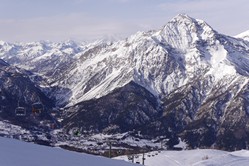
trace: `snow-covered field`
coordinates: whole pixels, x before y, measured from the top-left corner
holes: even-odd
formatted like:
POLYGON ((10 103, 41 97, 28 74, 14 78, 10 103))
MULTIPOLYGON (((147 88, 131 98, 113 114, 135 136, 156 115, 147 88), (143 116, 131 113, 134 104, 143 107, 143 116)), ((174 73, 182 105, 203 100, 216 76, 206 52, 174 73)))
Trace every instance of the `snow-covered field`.
MULTIPOLYGON (((198 149, 196 150, 172 151, 164 151, 160 152, 156 151, 148 153, 145 154, 145 162, 144 162, 146 166, 248 166, 249 164, 249 151, 245 150, 238 151, 234 152, 227 152, 218 150, 204 149, 198 149)), ((142 153, 137 156, 135 154, 134 162, 136 163, 137 162, 142 163, 142 153)), ((119 156, 121 157, 117 157, 114 159, 129 161, 127 156, 119 156)))
MULTIPOLYGON (((67 151, 59 148, 55 148, 37 145, 32 143, 27 143, 12 139, 0 137, 0 166, 67 166, 129 166, 134 165, 129 161, 127 156, 122 156, 114 158, 115 160, 102 157, 96 156, 80 153, 67 151)), ((226 165, 233 166, 247 166, 249 162, 249 150, 244 150, 232 152, 228 152, 224 151, 207 149, 198 149, 196 150, 170 151, 157 151, 145 153, 145 165, 148 166, 167 166, 165 165, 174 166, 222 166, 226 165)), ((134 156, 134 162, 142 164, 142 153, 134 156)))
POLYGON ((114 160, 102 157, 79 153, 67 151, 59 148, 53 148, 44 146, 36 145, 32 143, 27 143, 12 139, 0 137, 0 166, 130 166, 133 164, 118 160, 114 160))

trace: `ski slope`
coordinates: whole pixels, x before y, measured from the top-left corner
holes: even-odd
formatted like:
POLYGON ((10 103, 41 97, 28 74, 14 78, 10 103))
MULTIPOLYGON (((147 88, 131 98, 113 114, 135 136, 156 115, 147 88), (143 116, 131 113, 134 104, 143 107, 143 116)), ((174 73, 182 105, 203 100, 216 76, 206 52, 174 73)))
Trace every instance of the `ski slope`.
MULTIPOLYGON (((130 166, 134 165, 128 160, 127 156, 121 156, 114 158, 115 160, 110 159, 98 156, 96 156, 80 153, 67 151, 59 148, 55 148, 37 145, 35 144, 23 142, 17 140, 6 138, 0 137, 0 166, 67 166, 130 166)), ((249 150, 244 150, 232 152, 228 152, 224 151, 207 149, 199 149, 195 150, 173 151, 163 151, 159 153, 158 151, 150 152, 145 154, 145 166, 163 166, 167 165, 172 166, 226 166, 224 165, 235 166, 239 165, 242 166, 247 166, 249 162, 249 150)), ((135 157, 134 162, 142 163, 142 154, 140 154, 135 157)))
MULTIPOLYGON (((238 151, 234 152, 229 152, 217 150, 205 149, 199 149, 195 150, 173 151, 152 152, 148 153, 145 154, 145 162, 144 162, 146 166, 229 166, 248 166, 249 164, 249 151, 245 150, 238 151)), ((134 160, 135 164, 137 162, 142 163, 142 154, 137 155, 134 160)), ((128 161, 132 162, 128 160, 127 156, 119 156, 121 157, 116 157, 115 159, 128 161)))
POLYGON ((118 160, 114 160, 102 157, 79 153, 67 151, 59 148, 55 148, 37 145, 35 144, 23 142, 17 140, 6 138, 0 137, 0 166, 132 166, 133 164, 118 160))

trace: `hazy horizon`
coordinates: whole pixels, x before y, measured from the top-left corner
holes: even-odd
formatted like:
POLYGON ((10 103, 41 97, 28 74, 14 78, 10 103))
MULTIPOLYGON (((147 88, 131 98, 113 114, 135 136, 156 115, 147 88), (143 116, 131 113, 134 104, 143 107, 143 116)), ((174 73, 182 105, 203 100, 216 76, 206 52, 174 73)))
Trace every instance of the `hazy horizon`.
POLYGON ((249 11, 247 7, 249 5, 249 1, 243 0, 234 1, 230 0, 158 0, 154 1, 150 0, 74 0, 45 0, 41 1, 35 0, 25 0, 21 1, 15 0, 0 0, 1 4, 0 9, 0 24, 1 28, 0 35, 0 40, 11 42, 26 42, 47 40, 55 42, 68 40, 83 41, 90 41, 103 38, 123 38, 140 31, 145 31, 159 29, 178 14, 185 13, 191 17, 204 20, 216 30, 221 33, 232 36, 239 34, 249 29, 249 21, 247 18, 249 11))

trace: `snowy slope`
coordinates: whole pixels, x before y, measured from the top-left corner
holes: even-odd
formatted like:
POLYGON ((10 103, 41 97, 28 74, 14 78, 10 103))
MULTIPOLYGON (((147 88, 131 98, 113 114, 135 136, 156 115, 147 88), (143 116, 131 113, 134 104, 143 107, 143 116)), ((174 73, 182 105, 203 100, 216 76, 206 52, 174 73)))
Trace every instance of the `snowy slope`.
POLYGON ((113 160, 107 158, 101 157, 80 153, 72 152, 64 150, 58 148, 54 148, 36 145, 31 143, 26 143, 11 139, 0 137, 0 165, 3 166, 60 166, 115 166, 131 166, 132 164, 121 161, 113 160))
POLYGON ((211 77, 211 87, 225 77, 240 77, 237 73, 248 76, 249 56, 249 46, 243 41, 220 34, 205 22, 201 20, 192 18, 183 14, 179 14, 171 20, 164 26, 161 29, 147 32, 139 32, 123 40, 115 42, 97 41, 89 44, 83 43, 79 44, 71 41, 59 43, 43 42, 11 44, 4 42, 0 42, 0 57, 10 63, 24 67, 45 77, 49 85, 57 88, 52 95, 57 98, 57 103, 62 105, 67 104, 69 106, 87 100, 95 98, 99 98, 108 94, 118 87, 122 87, 131 81, 133 81, 144 87, 156 96, 162 97, 187 84, 195 78, 201 75, 205 75, 205 77, 211 77))
POLYGON ((164 96, 170 93, 176 89, 185 85, 190 82, 193 78, 203 75, 207 77, 211 76, 214 84, 226 77, 239 77, 237 73, 241 73, 245 74, 248 72, 249 58, 247 51, 248 47, 243 43, 219 34, 203 21, 195 19, 185 15, 178 15, 167 23, 162 29, 155 31, 143 32, 139 32, 130 37, 125 40, 112 43, 104 43, 98 42, 87 45, 81 55, 78 61, 74 63, 74 67, 66 71, 63 79, 57 80, 55 84, 70 89, 70 93, 69 104, 74 104, 83 101, 104 96, 119 87, 122 87, 132 80, 147 89, 156 96, 164 96), (227 43, 244 47, 244 50, 238 50, 232 46, 225 43, 227 43))
MULTIPOLYGON (((32 165, 40 166, 79 166, 83 165, 88 166, 125 166, 134 165, 128 160, 127 156, 123 156, 117 157, 113 160, 107 158, 80 153, 72 152, 57 148, 53 148, 44 146, 37 145, 30 143, 26 143, 11 139, 0 137, 0 166, 34 166, 32 165), (129 161, 127 162, 119 161, 121 160, 129 161)), ((181 165, 188 166, 206 166, 210 165, 221 166, 226 165, 235 166, 239 165, 244 166, 248 165, 249 159, 249 151, 245 150, 230 152, 216 150, 200 149, 195 150, 175 151, 165 151, 157 152, 159 151, 150 152, 145 154, 145 165, 148 166, 166 166, 164 165, 177 166, 181 165)), ((142 163, 142 154, 138 154, 134 161, 142 163)))
MULTIPOLYGON (((145 156, 146 160, 145 161, 145 165, 148 166, 163 166, 167 165, 174 166, 211 166, 209 165, 218 166, 222 166, 226 165, 233 166, 244 166, 248 165, 249 159, 249 152, 245 150, 233 152, 231 153, 223 151, 215 150, 211 150, 200 149, 196 150, 176 151, 162 151, 161 153, 155 152, 146 153, 145 156)), ((138 154, 139 158, 135 158, 135 162, 139 162, 142 163, 142 154, 138 154)), ((127 156, 122 156, 114 158, 116 159, 128 161, 127 156)))
MULTIPOLYGON (((214 81, 217 82, 226 76, 236 76, 238 72, 236 70, 237 66, 241 66, 241 63, 234 63, 241 59, 246 58, 230 47, 226 48, 221 42, 218 33, 203 21, 194 19, 184 15, 178 15, 169 22, 161 29, 157 31, 144 32, 140 32, 124 40, 108 45, 98 44, 94 44, 81 57, 81 61, 77 62, 74 69, 67 73, 67 77, 56 83, 72 90, 72 94, 69 100, 71 104, 94 98, 98 98, 107 94, 119 87, 123 86, 132 80, 146 88, 156 96, 163 96, 186 84, 195 77, 204 74, 213 77, 214 81), (231 52, 236 55, 235 59, 230 58, 231 52)), ((243 63, 249 64, 248 57, 243 63)), ((236 44, 241 45, 238 41, 236 44)), ((228 40, 226 37, 224 40, 228 40)))
POLYGON ((249 41, 249 30, 244 32, 243 32, 235 36, 236 38, 240 38, 245 40, 248 41, 249 41))

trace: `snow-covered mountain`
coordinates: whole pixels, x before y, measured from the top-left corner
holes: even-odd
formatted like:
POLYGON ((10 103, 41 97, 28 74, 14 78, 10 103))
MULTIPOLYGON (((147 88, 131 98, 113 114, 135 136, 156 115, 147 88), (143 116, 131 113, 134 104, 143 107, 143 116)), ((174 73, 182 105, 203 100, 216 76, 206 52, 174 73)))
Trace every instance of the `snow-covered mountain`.
POLYGON ((69 99, 59 100, 69 105, 94 98, 98 98, 107 94, 118 87, 122 87, 129 82, 133 81, 146 88, 156 96, 163 96, 186 84, 198 75, 212 76, 214 83, 225 77, 235 76, 239 73, 247 76, 249 59, 242 54, 247 52, 247 43, 240 40, 219 34, 203 21, 191 18, 189 16, 180 14, 167 23, 162 29, 156 31, 144 32, 139 32, 125 40, 112 43, 99 41, 94 43, 86 44, 77 44, 71 41, 63 43, 52 43, 40 42, 24 44, 9 44, 1 41, 0 56, 8 62, 49 77, 47 81, 53 85, 58 85, 64 88, 69 89, 68 94, 69 99))
POLYGON ((12 44, 0 41, 0 57, 9 63, 33 72, 43 78, 38 82, 40 86, 46 88, 48 97, 55 99, 59 107, 65 107, 64 122, 64 127, 69 130, 75 127, 96 132, 125 132, 134 129, 152 137, 163 135, 168 137, 172 140, 177 140, 179 136, 186 141, 191 147, 214 146, 230 149, 235 147, 242 148, 247 146, 248 131, 249 97, 248 75, 249 71, 249 44, 246 40, 246 35, 232 37, 221 34, 216 31, 204 21, 181 14, 175 17, 160 29, 147 32, 139 32, 123 40, 114 42, 98 41, 91 43, 77 43, 70 41, 61 43, 41 42, 12 44))
POLYGON ((244 40, 249 41, 249 30, 247 31, 246 31, 235 36, 236 38, 240 38, 244 40))

